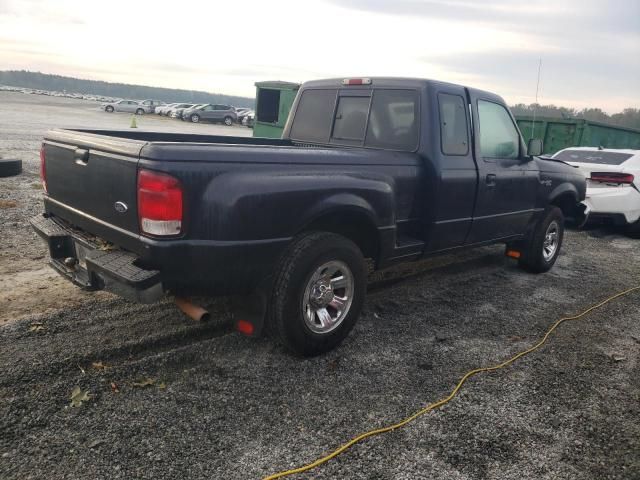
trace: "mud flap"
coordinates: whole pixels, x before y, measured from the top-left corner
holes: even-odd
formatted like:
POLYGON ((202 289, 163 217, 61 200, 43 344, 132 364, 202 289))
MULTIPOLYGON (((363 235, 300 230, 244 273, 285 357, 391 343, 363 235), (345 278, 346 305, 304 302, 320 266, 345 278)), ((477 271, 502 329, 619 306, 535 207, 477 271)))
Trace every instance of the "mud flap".
POLYGON ((257 337, 263 335, 265 324, 265 319, 267 311, 267 296, 263 290, 257 290, 250 295, 240 296, 234 296, 231 303, 233 316, 234 327, 241 333, 248 336, 257 337))

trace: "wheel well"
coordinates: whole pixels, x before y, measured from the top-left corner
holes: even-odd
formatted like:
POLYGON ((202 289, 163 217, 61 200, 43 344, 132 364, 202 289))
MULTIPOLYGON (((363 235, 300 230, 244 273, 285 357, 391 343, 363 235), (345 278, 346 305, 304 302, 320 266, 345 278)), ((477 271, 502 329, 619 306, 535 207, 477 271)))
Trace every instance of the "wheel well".
POLYGON ((570 192, 566 192, 553 199, 550 204, 559 207, 565 217, 566 218, 575 216, 575 211, 578 204, 577 200, 574 194, 570 192))
POLYGON ((354 242, 359 248, 365 258, 370 258, 377 262, 380 247, 378 230, 370 219, 366 215, 353 212, 335 212, 337 213, 328 214, 318 218, 304 228, 300 233, 307 231, 324 231, 333 233, 344 236, 354 242))

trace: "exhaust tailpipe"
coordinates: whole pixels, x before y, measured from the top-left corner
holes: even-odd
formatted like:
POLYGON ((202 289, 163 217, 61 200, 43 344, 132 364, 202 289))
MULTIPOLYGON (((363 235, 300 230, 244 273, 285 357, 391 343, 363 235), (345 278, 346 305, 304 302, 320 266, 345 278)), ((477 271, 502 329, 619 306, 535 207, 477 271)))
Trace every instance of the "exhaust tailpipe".
POLYGON ((175 297, 174 301, 177 307, 186 315, 195 321, 201 322, 205 322, 209 320, 210 316, 209 312, 203 308, 192 303, 189 299, 181 297, 175 297))

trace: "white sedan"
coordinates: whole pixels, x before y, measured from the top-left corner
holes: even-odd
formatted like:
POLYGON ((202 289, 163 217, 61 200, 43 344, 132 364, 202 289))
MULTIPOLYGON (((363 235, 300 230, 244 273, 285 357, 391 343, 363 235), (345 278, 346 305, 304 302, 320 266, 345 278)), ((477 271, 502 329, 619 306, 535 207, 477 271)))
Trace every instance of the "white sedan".
POLYGON ((632 233, 640 233, 640 150, 622 149, 608 149, 593 147, 572 147, 557 152, 553 157, 578 167, 587 179, 587 186, 586 197, 584 201, 586 215, 588 220, 602 220, 610 222, 616 225, 626 225, 632 233))

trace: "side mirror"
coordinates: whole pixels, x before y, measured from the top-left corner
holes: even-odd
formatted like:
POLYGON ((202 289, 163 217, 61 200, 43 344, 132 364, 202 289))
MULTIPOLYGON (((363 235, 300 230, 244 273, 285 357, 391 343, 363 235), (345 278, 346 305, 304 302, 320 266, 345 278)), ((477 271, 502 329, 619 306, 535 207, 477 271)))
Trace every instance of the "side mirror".
POLYGON ((532 138, 528 140, 527 151, 527 156, 531 157, 538 156, 542 155, 543 151, 543 140, 536 138, 532 138))

